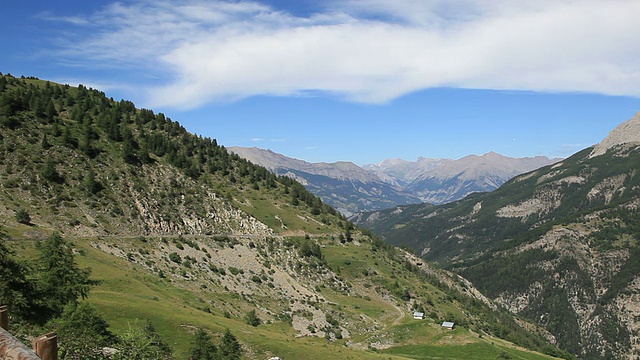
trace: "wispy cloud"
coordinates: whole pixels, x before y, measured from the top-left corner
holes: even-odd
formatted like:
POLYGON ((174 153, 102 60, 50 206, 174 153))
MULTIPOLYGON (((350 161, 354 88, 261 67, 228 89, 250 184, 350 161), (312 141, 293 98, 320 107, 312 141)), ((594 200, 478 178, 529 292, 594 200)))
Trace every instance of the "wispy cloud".
POLYGON ((58 16, 48 11, 47 11, 36 14, 35 17, 42 20, 58 22, 64 22, 75 25, 88 25, 90 21, 86 18, 82 17, 58 16))
POLYGON ((254 137, 256 138, 251 138, 250 141, 255 142, 264 142, 266 141, 274 143, 278 143, 287 142, 287 139, 277 138, 273 138, 269 139, 254 137))
POLYGON ((148 85, 149 105, 194 108, 213 101, 227 101, 257 95, 298 96, 310 93, 327 93, 355 102, 384 103, 411 92, 432 87, 448 87, 559 92, 591 92, 604 94, 640 96, 640 43, 636 40, 640 29, 640 2, 619 0, 495 0, 436 0, 414 1, 354 0, 325 2, 323 10, 309 17, 298 17, 254 1, 206 1, 200 0, 158 1, 142 0, 138 2, 112 4, 76 24, 88 28, 62 49, 62 54, 91 66, 101 66, 142 73, 162 80, 148 85))

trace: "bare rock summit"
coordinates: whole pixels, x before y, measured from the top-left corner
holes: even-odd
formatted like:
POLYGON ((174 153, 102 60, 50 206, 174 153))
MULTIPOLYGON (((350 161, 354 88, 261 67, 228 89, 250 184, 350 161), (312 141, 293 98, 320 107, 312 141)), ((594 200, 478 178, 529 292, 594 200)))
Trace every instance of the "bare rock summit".
POLYGON ((589 157, 591 158, 602 155, 615 146, 625 144, 640 144, 640 112, 637 112, 632 118, 613 129, 605 139, 595 146, 589 157))

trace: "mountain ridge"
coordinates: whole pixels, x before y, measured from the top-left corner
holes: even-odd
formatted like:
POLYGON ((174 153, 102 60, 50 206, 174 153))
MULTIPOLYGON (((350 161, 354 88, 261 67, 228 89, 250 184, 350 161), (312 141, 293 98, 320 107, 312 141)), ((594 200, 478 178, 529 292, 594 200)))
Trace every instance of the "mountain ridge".
POLYGON ((301 182, 312 192, 347 216, 364 211, 384 209, 399 205, 426 202, 439 204, 456 200, 475 192, 484 192, 493 190, 514 176, 557 161, 542 156, 526 158, 511 158, 492 152, 482 155, 469 155, 460 159, 432 159, 421 157, 415 162, 399 159, 387 159, 377 165, 365 165, 361 167, 353 163, 344 161, 332 163, 311 163, 259 148, 230 147, 229 150, 280 175, 290 176, 301 182))
POLYGON ((320 163, 309 163, 302 160, 290 158, 272 151, 256 148, 228 147, 229 150, 248 160, 266 167, 276 174, 293 178, 303 184, 309 190, 342 213, 348 215, 358 212, 365 208, 383 209, 397 205, 419 202, 418 198, 402 191, 399 187, 383 181, 373 174, 350 162, 320 163))

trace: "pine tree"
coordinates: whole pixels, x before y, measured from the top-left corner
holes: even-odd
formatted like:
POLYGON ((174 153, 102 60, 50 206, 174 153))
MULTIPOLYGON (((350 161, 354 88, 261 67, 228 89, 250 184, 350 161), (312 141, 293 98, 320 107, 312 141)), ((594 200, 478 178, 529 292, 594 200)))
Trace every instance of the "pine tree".
POLYGON ((53 122, 58 114, 55 108, 55 106, 52 100, 50 99, 46 107, 45 114, 48 123, 53 123, 53 122))
POLYGON ((119 337, 118 352, 112 359, 115 360, 150 360, 173 359, 171 348, 161 340, 152 325, 147 321, 143 328, 130 326, 129 330, 119 337))
POLYGON ((47 181, 59 183, 61 183, 63 180, 59 173, 57 172, 54 161, 50 158, 48 156, 45 160, 45 162, 44 167, 41 174, 43 178, 47 181))
POLYGON ((190 353, 192 360, 216 360, 218 357, 218 350, 216 346, 212 343, 211 338, 204 329, 198 329, 195 335, 194 341, 190 353))
POLYGON ((95 178, 95 174, 92 168, 89 168, 89 169, 82 182, 82 187, 90 194, 96 194, 100 191, 101 191, 103 187, 102 186, 95 178))
POLYGON ((71 304, 66 307, 60 317, 52 321, 48 326, 53 326, 61 342, 59 350, 62 359, 104 359, 101 352, 103 347, 113 347, 116 341, 116 336, 109 331, 107 322, 98 314, 96 309, 87 302, 82 302, 78 304, 71 304))
POLYGON ((49 143, 47 133, 44 133, 41 142, 41 146, 43 150, 45 150, 51 147, 51 144, 49 143))
POLYGON ((34 318, 36 312, 34 308, 33 299, 36 299, 35 288, 33 282, 29 280, 29 270, 25 264, 18 262, 14 257, 16 253, 6 247, 5 242, 6 234, 0 229, 0 304, 8 305, 12 314, 22 318, 34 318))
POLYGON ((122 138, 122 157, 124 161, 128 163, 136 166, 139 162, 135 152, 136 144, 133 138, 131 131, 127 128, 125 128, 122 133, 123 133, 122 138))
POLYGON ((64 145, 69 147, 72 148, 76 148, 77 146, 77 141, 73 137, 69 126, 64 126, 64 130, 62 132, 62 141, 64 145))
POLYGON ((95 156, 92 143, 95 136, 94 132, 91 118, 87 116, 83 122, 81 135, 79 141, 78 148, 87 155, 91 157, 95 156))
POLYGON ((251 310, 250 312, 246 314, 245 318, 245 322, 250 325, 255 327, 260 325, 262 321, 261 320, 257 315, 255 310, 251 310))
POLYGON ((39 266, 39 280, 38 287, 41 294, 41 300, 49 310, 51 316, 59 315, 67 304, 73 303, 77 303, 79 298, 85 299, 89 292, 91 286, 97 282, 90 280, 90 269, 83 269, 79 268, 75 261, 71 245, 56 232, 47 238, 40 246, 40 255, 36 265, 39 266))
POLYGON ((222 354, 224 359, 233 360, 237 360, 241 358, 243 352, 241 346, 236 337, 232 334, 228 328, 227 328, 222 338, 222 342, 220 346, 220 351, 222 354))

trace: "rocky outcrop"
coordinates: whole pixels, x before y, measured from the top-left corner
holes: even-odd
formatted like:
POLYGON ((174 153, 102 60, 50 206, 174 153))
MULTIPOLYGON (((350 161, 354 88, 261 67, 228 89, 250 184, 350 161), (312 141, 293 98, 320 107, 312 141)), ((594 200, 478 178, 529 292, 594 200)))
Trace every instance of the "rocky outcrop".
POLYGON ((602 155, 608 150, 616 146, 627 144, 629 145, 640 144, 640 111, 630 119, 620 125, 610 132, 610 133, 605 139, 595 146, 589 157, 594 157, 602 155))

